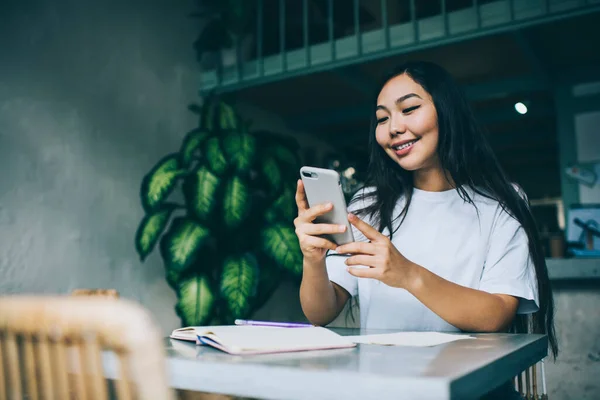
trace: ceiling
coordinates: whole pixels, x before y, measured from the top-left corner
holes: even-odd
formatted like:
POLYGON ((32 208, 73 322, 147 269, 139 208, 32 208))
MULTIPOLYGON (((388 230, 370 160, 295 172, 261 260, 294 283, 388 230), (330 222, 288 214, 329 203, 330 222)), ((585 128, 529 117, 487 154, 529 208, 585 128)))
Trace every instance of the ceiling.
POLYGON ((238 101, 247 102, 282 117, 292 128, 330 143, 338 150, 338 154, 331 156, 351 161, 364 167, 368 134, 369 106, 379 77, 395 65, 407 60, 427 60, 441 64, 465 87, 477 116, 489 134, 490 140, 501 162, 511 178, 521 184, 532 198, 560 197, 560 189, 558 152, 553 84, 557 78, 566 74, 577 74, 580 68, 600 70, 600 52, 595 41, 600 23, 600 13, 593 13, 524 29, 475 39, 381 59, 330 71, 314 73, 242 89, 230 94, 238 101), (530 111, 522 116, 514 111, 514 104, 519 101, 526 102, 530 111))

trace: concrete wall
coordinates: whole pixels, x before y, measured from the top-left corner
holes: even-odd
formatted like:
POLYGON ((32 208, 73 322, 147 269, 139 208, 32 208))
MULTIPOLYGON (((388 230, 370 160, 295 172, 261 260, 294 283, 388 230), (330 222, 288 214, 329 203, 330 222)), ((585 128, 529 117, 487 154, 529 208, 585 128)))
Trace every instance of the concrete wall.
POLYGON ((586 282, 582 281, 553 283, 556 312, 556 328, 560 349, 560 353, 555 363, 549 359, 546 363, 546 373, 549 398, 554 399, 582 399, 591 400, 600 398, 600 342, 600 280, 594 280, 586 282))
MULTIPOLYGON (((197 96, 199 71, 191 44, 198 31, 197 22, 186 15, 193 10, 194 0, 173 3, 168 0, 126 1, 52 0, 0 1, 0 165, 3 172, 0 182, 0 293, 67 293, 76 288, 115 288, 125 297, 137 300, 150 309, 165 333, 180 325, 174 311, 175 293, 165 283, 163 263, 157 251, 141 264, 134 249, 135 230, 143 215, 138 193, 142 177, 165 153, 179 149, 183 134, 197 125, 197 117, 186 109, 187 104, 201 100, 197 96)), ((297 286, 287 281, 259 314, 271 318, 302 319, 298 298, 290 295, 282 304, 280 295, 297 292, 297 286)), ((268 114, 262 113, 256 127, 278 130, 282 123, 270 126, 268 114)))

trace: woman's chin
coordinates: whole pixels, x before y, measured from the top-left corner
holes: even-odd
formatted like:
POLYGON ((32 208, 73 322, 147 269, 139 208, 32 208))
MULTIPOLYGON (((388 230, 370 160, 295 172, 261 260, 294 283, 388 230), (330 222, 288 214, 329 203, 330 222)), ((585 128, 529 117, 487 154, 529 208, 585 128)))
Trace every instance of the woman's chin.
POLYGON ((416 151, 403 156, 399 156, 394 153, 390 153, 389 155, 392 159, 395 162, 404 170, 412 172, 425 168, 430 165, 435 164, 432 158, 434 158, 435 154, 431 156, 426 155, 419 153, 421 152, 416 151))
POLYGON ((415 171, 421 168, 423 164, 422 160, 421 160, 416 157, 412 157, 408 156, 409 157, 397 158, 395 160, 399 166, 403 169, 407 171, 415 171))

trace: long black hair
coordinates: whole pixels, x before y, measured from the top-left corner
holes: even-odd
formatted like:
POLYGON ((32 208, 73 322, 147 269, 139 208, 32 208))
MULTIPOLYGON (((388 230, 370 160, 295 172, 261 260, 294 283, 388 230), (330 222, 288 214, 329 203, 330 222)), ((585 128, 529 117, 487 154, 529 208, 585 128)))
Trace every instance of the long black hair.
POLYGON ((528 237, 530 255, 535 266, 539 293, 539 310, 530 317, 518 314, 512 325, 513 331, 547 334, 554 358, 559 353, 554 328, 554 310, 553 299, 544 256, 535 222, 527 201, 509 180, 498 162, 482 128, 478 124, 464 93, 449 73, 440 66, 427 62, 409 62, 397 67, 386 76, 378 87, 374 98, 369 141, 370 158, 365 187, 374 187, 374 191, 360 191, 352 202, 371 198, 368 206, 356 212, 369 216, 381 233, 386 227, 392 237, 394 230, 394 209, 401 196, 405 199, 404 207, 398 217, 401 224, 409 208, 413 191, 413 174, 400 167, 390 158, 376 141, 375 131, 377 123, 376 114, 376 99, 384 85, 392 78, 405 74, 423 87, 431 96, 437 112, 439 137, 437 152, 442 169, 447 173, 448 182, 453 182, 461 198, 476 206, 465 187, 480 195, 498 201, 503 209, 520 223, 528 237))

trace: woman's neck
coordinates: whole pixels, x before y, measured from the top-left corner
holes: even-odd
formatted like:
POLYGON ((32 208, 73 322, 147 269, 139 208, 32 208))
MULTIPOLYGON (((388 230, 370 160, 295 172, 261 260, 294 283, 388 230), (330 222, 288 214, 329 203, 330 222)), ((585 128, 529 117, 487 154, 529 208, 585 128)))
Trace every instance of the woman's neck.
POLYGON ((426 168, 420 169, 414 172, 413 180, 414 186, 418 189, 425 191, 438 192, 449 190, 455 188, 455 185, 449 173, 444 171, 441 167, 433 167, 431 168, 426 168))

